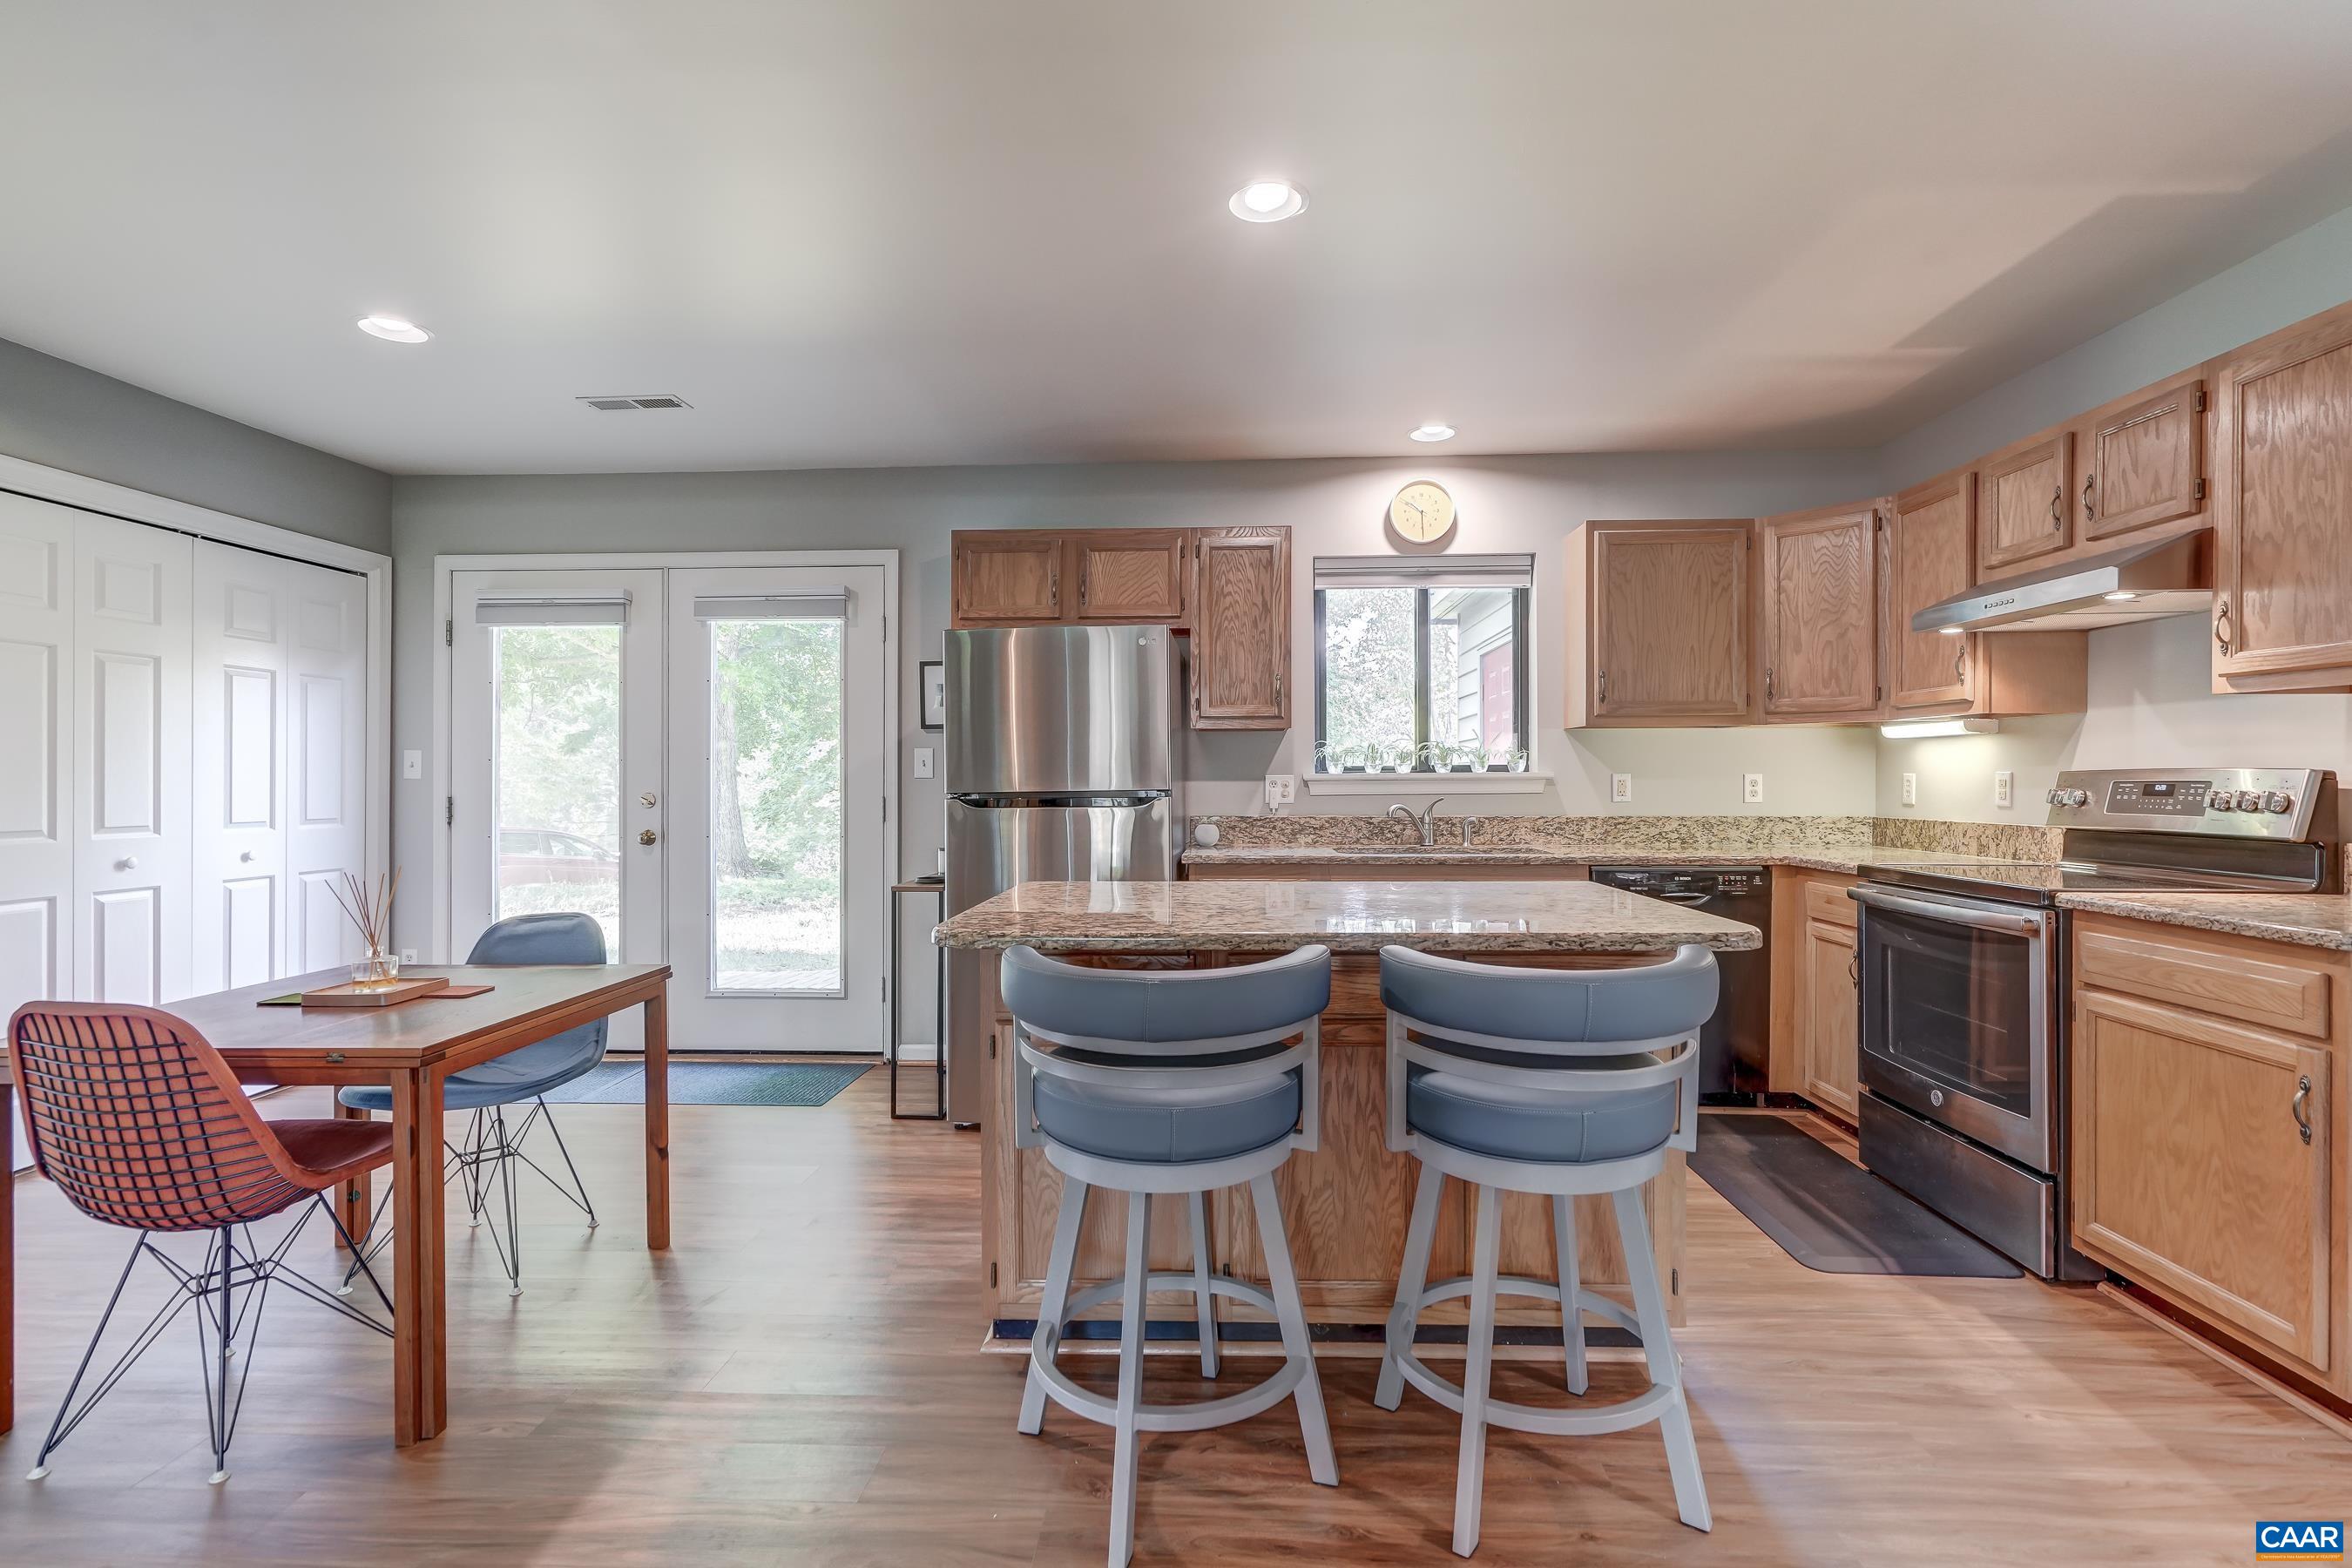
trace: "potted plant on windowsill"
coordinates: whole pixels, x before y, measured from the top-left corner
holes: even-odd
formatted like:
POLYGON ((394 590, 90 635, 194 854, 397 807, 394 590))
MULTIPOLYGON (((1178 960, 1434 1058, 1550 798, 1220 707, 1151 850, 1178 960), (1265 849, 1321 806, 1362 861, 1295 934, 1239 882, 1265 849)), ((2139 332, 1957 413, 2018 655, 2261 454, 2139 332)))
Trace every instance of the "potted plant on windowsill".
POLYGON ((1359 773, 1365 772, 1368 748, 1359 745, 1341 747, 1337 753, 1340 763, 1340 771, 1345 773, 1359 773))

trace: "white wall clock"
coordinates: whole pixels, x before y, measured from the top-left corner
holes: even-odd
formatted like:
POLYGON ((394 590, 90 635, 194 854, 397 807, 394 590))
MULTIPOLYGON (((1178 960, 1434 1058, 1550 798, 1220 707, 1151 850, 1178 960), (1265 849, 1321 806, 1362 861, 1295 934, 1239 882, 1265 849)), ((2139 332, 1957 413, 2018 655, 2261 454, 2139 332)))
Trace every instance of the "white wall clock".
POLYGON ((1444 538, 1454 526, 1456 516, 1454 503, 1449 493, 1434 481, 1415 481, 1401 489, 1392 500, 1389 510, 1389 521, 1399 535, 1416 543, 1430 543, 1444 538))

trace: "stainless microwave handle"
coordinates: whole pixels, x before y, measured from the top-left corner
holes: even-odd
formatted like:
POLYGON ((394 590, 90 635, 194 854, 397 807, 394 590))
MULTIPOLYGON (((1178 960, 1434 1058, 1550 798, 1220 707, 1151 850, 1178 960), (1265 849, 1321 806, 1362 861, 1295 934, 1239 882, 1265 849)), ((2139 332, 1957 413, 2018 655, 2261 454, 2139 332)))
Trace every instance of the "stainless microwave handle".
POLYGON ((1958 904, 1913 899, 1864 886, 1849 889, 1851 897, 1864 906, 1975 929, 2000 931, 2028 937, 2041 937, 2045 930, 2041 916, 2014 914, 1958 904))

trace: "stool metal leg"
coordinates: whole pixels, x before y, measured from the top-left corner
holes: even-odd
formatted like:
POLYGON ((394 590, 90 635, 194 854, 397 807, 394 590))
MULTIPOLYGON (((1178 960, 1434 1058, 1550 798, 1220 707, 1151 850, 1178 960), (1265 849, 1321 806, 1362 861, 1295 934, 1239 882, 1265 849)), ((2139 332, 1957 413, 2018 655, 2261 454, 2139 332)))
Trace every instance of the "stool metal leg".
MULTIPOLYGON (((1427 1269, 1445 1175, 1443 1172, 1425 1164, 1421 1167, 1407 1237, 1397 1298, 1390 1317, 1390 1333, 1392 1340, 1400 1331, 1397 1320, 1402 1317, 1402 1336, 1408 1347, 1413 1341, 1421 1297, 1427 1288, 1427 1269)), ((1392 1412, 1400 1407, 1404 1380, 1393 1349, 1386 1349, 1375 1394, 1375 1405, 1392 1412)))
POLYGON ((1220 1350, 1213 1294, 1211 1285, 1208 1237, 1205 1223, 1204 1194, 1196 1191, 1187 1194, 1190 1230, 1193 1252, 1197 1328, 1202 1377, 1214 1380, 1219 1374, 1220 1350))
MULTIPOLYGON (((1075 1177, 1065 1175, 1061 1200, 1034 1337, 1041 1340, 1050 1332, 1058 1335, 1066 1307, 1078 1237, 1088 1191, 1087 1184, 1075 1177)), ((1047 1401, 1046 1387, 1033 1361, 1026 1381, 1017 1428, 1023 1435, 1039 1435, 1047 1401)))
POLYGON ((1580 1263, 1572 1195, 1556 1194, 1552 1197, 1554 1231, 1558 1256, 1557 1281, 1560 1293, 1563 1342, 1568 1390, 1574 1394, 1585 1394, 1590 1385, 1581 1310, 1576 1302, 1580 1287, 1580 1263))
POLYGON ((1486 1441, 1486 1414, 1488 1402, 1496 1306, 1499 1242, 1500 1194, 1494 1186, 1478 1185, 1471 1295, 1472 1313, 1463 1384, 1463 1408, 1453 1550, 1465 1558, 1474 1553, 1479 1539, 1486 1441))
POLYGON ((1642 1339, 1652 1383, 1674 1388, 1674 1396, 1659 1417, 1681 1521, 1701 1531, 1711 1531, 1711 1520, 1695 1439, 1647 1227, 1637 1187, 1612 1194, 1615 1217, 1641 1327, 1642 1339))
POLYGON ((1150 1194, 1139 1192, 1129 1194, 1121 1301, 1122 1312, 1108 1560, 1109 1568, 1125 1568, 1134 1552, 1139 1440, 1138 1424, 1142 1378, 1146 1303, 1150 1288, 1147 1257, 1150 1194))
POLYGON ((1303 1363, 1304 1373, 1294 1393, 1313 1481, 1325 1486, 1339 1485, 1336 1459, 1313 1357, 1311 1338, 1286 1238, 1278 1196, 1270 1173, 1256 1176, 1249 1183, 1286 1356, 1303 1363))

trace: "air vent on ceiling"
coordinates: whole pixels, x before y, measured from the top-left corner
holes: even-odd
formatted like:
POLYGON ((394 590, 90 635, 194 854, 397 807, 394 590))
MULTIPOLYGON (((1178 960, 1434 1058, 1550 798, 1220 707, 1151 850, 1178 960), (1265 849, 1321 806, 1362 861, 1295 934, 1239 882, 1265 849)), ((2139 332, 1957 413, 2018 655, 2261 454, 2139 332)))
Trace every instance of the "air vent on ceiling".
POLYGON ((688 409, 692 406, 676 395, 653 395, 638 396, 587 396, 575 399, 601 411, 623 411, 679 409, 688 409))

